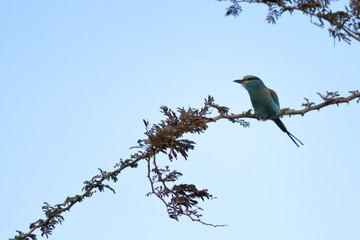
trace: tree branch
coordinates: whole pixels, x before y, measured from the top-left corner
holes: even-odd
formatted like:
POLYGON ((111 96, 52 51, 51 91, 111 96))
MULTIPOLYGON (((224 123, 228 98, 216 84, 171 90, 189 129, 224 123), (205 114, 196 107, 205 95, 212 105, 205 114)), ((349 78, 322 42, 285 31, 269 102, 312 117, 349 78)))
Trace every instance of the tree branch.
POLYGON ((299 110, 287 110, 283 111, 282 115, 288 115, 290 116, 295 115, 299 115, 303 116, 306 113, 313 110, 320 110, 320 109, 330 105, 338 105, 342 103, 348 103, 353 100, 357 98, 358 98, 357 102, 359 103, 360 99, 360 93, 355 93, 345 98, 340 97, 340 98, 335 99, 331 99, 322 103, 299 110))
MULTIPOLYGON (((18 235, 9 240, 36 240, 35 230, 39 229, 42 236, 49 237, 57 224, 61 224, 64 220, 62 213, 70 211, 73 206, 92 196, 97 191, 103 192, 106 188, 115 193, 114 189, 108 185, 104 184, 105 180, 116 182, 118 174, 126 168, 136 168, 139 161, 146 160, 148 165, 147 172, 147 176, 150 182, 151 192, 146 195, 155 195, 165 204, 170 218, 177 219, 182 216, 187 216, 193 221, 199 222, 203 224, 215 227, 225 225, 215 225, 204 222, 200 213, 203 209, 197 205, 200 200, 211 199, 215 198, 206 189, 200 190, 193 184, 174 184, 183 174, 175 170, 170 170, 169 166, 159 167, 156 162, 156 154, 165 154, 170 162, 178 158, 178 154, 186 160, 188 156, 187 152, 194 149, 195 142, 182 138, 185 133, 203 133, 208 127, 208 123, 216 121, 220 119, 227 119, 235 123, 240 123, 244 128, 250 125, 241 118, 252 118, 263 120, 259 115, 253 114, 249 111, 239 114, 228 115, 229 108, 216 104, 213 97, 208 96, 203 107, 199 109, 189 108, 187 110, 183 108, 178 108, 177 113, 173 111, 165 106, 161 106, 161 111, 165 115, 166 119, 157 124, 154 124, 150 129, 148 121, 144 121, 146 129, 145 134, 147 138, 138 140, 138 145, 131 148, 139 148, 143 150, 130 156, 130 158, 116 164, 114 171, 107 172, 100 169, 100 174, 95 176, 90 180, 85 182, 83 189, 84 193, 73 197, 67 197, 63 203, 52 206, 45 202, 43 208, 46 219, 40 219, 35 222, 30 224, 30 230, 26 233, 17 230, 18 235), (211 118, 207 116, 211 114, 214 109, 220 114, 211 118)), ((318 110, 327 106, 348 102, 358 98, 357 102, 360 102, 360 95, 359 91, 350 91, 351 95, 345 98, 339 96, 338 92, 328 92, 324 94, 317 93, 325 102, 316 105, 305 98, 304 109, 296 110, 284 109, 281 115, 303 115, 312 110, 318 110)))
MULTIPOLYGON (((357 98, 359 99, 357 101, 359 104, 360 100, 360 93, 357 91, 351 91, 352 95, 349 96, 345 98, 341 97, 328 98, 328 96, 319 94, 325 101, 322 103, 315 105, 313 104, 315 103, 306 103, 302 105, 306 105, 309 106, 303 109, 297 110, 284 109, 281 114, 280 116, 288 115, 290 116, 295 115, 299 115, 303 116, 306 113, 313 110, 320 110, 320 109, 330 105, 337 105, 343 103, 348 103, 353 100, 357 98)), ((267 120, 265 119, 264 119, 260 116, 256 114, 253 114, 249 111, 241 114, 223 115, 221 114, 217 116, 212 118, 207 118, 208 122, 215 122, 221 119, 235 120, 241 118, 250 118, 260 120, 267 120)), ((335 94, 331 92, 327 92, 331 94, 335 94)))
POLYGON ((131 159, 124 161, 120 161, 120 163, 116 165, 117 169, 111 172, 106 172, 99 169, 102 175, 97 175, 93 177, 91 181, 84 181, 85 185, 82 189, 86 191, 81 195, 76 195, 73 197, 67 197, 63 203, 57 204, 53 207, 47 203, 42 207, 46 217, 46 219, 40 219, 35 222, 30 224, 30 230, 26 233, 20 232, 22 231, 17 231, 18 235, 9 240, 30 240, 28 239, 37 240, 36 235, 32 233, 39 228, 42 232, 41 236, 45 236, 47 237, 52 234, 52 232, 57 224, 62 223, 64 219, 61 214, 69 210, 76 204, 82 202, 86 198, 90 197, 98 190, 102 193, 106 187, 115 193, 115 192, 110 186, 102 184, 106 180, 113 180, 115 183, 117 180, 117 176, 120 172, 126 168, 131 167, 136 167, 139 161, 148 157, 150 153, 144 153, 140 155, 136 154, 132 155, 131 159))
POLYGON ((298 11, 310 16, 311 22, 318 26, 323 27, 325 21, 331 25, 328 29, 331 37, 340 39, 348 43, 352 42, 350 38, 360 41, 360 2, 356 0, 350 0, 350 3, 341 11, 334 11, 330 8, 331 3, 337 0, 318 1, 320 0, 285 1, 281 0, 217 0, 218 2, 227 1, 231 2, 230 8, 228 7, 225 15, 228 16, 230 15, 237 16, 242 12, 241 3, 252 3, 263 4, 268 7, 268 13, 266 20, 270 23, 276 23, 279 17, 281 17, 283 13, 288 12, 291 14, 295 11, 298 11), (317 18, 318 22, 313 22, 312 17, 317 18))

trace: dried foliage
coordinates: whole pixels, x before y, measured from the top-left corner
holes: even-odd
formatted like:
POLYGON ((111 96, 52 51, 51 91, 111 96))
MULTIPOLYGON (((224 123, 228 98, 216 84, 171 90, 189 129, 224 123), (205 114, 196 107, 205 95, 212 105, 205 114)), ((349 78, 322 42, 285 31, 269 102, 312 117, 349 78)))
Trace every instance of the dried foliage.
POLYGON ((118 182, 118 174, 126 168, 136 168, 141 160, 146 161, 148 165, 148 176, 151 187, 151 191, 147 196, 155 195, 162 200, 166 207, 170 217, 177 220, 181 216, 187 216, 193 221, 197 221, 207 225, 216 226, 221 226, 206 223, 201 220, 201 214, 202 208, 198 205, 200 200, 202 201, 214 198, 206 189, 200 190, 193 184, 174 184, 182 174, 176 170, 172 170, 167 166, 163 167, 159 167, 156 162, 156 156, 160 154, 164 154, 170 162, 179 157, 188 158, 188 151, 194 149, 195 142, 184 138, 183 135, 187 133, 203 133, 208 127, 208 120, 207 116, 214 110, 221 114, 226 114, 228 109, 215 103, 213 97, 208 97, 205 101, 204 105, 201 109, 189 108, 178 108, 176 112, 165 106, 161 106, 161 111, 166 118, 159 123, 149 126, 149 122, 144 120, 146 130, 145 134, 146 138, 138 140, 137 145, 130 148, 139 150, 126 160, 122 160, 114 166, 115 170, 107 172, 99 169, 100 173, 89 180, 84 182, 83 194, 65 198, 63 203, 57 204, 53 206, 45 202, 42 208, 45 215, 45 219, 40 219, 30 224, 30 230, 26 233, 17 230, 17 236, 10 239, 23 240, 36 240, 37 236, 33 232, 39 228, 42 237, 47 237, 52 234, 56 226, 64 221, 63 213, 71 209, 76 204, 91 196, 98 191, 103 193, 106 189, 115 193, 115 191, 110 185, 103 183, 106 181, 118 182))
POLYGON ((226 10, 226 16, 232 15, 233 16, 238 16, 242 11, 241 3, 252 3, 263 4, 268 7, 268 13, 265 19, 270 23, 275 23, 284 13, 288 13, 292 14, 294 11, 298 11, 306 15, 310 16, 310 22, 320 27, 324 27, 326 21, 329 25, 328 30, 331 37, 335 39, 342 40, 348 43, 353 39, 360 41, 360 1, 356 0, 350 0, 348 4, 344 6, 343 10, 333 10, 331 4, 339 1, 335 0, 215 0, 218 1, 228 1, 232 3, 226 10))
MULTIPOLYGON (((18 231, 16 236, 9 240, 36 240, 37 236, 33 231, 40 230, 42 237, 49 237, 57 225, 62 223, 65 219, 62 215, 65 211, 70 211, 73 206, 92 196, 96 192, 102 192, 107 189, 115 193, 115 191, 110 185, 103 183, 106 181, 117 182, 119 173, 128 168, 136 168, 139 162, 143 161, 147 163, 147 176, 150 183, 150 191, 147 196, 154 195, 164 203, 170 218, 177 220, 182 216, 186 216, 193 221, 216 227, 225 225, 208 224, 202 220, 202 208, 198 205, 205 200, 215 199, 206 189, 198 189, 195 184, 178 183, 182 173, 176 170, 172 170, 169 165, 161 166, 157 163, 157 156, 165 156, 170 163, 180 157, 187 159, 189 150, 193 150, 196 142, 183 138, 184 134, 193 133, 201 134, 208 128, 208 124, 216 121, 220 119, 227 119, 234 123, 238 123, 245 128, 250 124, 241 118, 249 118, 262 119, 257 115, 251 113, 251 110, 236 115, 232 114, 228 115, 228 108, 215 103, 213 97, 209 96, 205 101, 203 107, 199 109, 191 108, 186 109, 182 108, 178 108, 176 112, 165 106, 161 106, 161 111, 164 115, 165 119, 156 124, 150 126, 149 122, 144 120, 146 130, 145 134, 146 138, 138 140, 137 145, 131 148, 139 150, 126 160, 122 160, 114 166, 115 170, 107 172, 99 169, 99 174, 84 182, 83 193, 72 197, 67 197, 64 202, 53 206, 45 202, 42 208, 45 216, 44 219, 40 219, 30 224, 30 230, 26 233, 18 231), (215 110, 219 115, 215 117, 209 117, 215 110)), ((309 111, 322 108, 331 105, 343 103, 347 103, 355 99, 360 102, 360 93, 357 91, 350 91, 351 95, 345 98, 340 96, 337 92, 327 92, 324 94, 317 93, 324 102, 316 105, 305 98, 304 109, 296 110, 284 109, 282 115, 303 115, 309 111)))
POLYGON ((200 190, 193 184, 174 184, 183 174, 173 169, 172 171, 168 165, 163 167, 159 166, 156 160, 157 153, 165 154, 170 162, 176 159, 180 156, 187 160, 189 151, 194 149, 195 142, 184 138, 183 135, 187 133, 202 133, 208 128, 206 116, 215 110, 220 114, 224 114, 228 113, 228 108, 220 106, 215 103, 213 97, 209 96, 205 101, 204 105, 201 109, 189 108, 178 108, 176 112, 165 106, 161 106, 161 111, 166 118, 159 123, 153 125, 150 129, 148 121, 144 121, 146 129, 146 139, 139 140, 137 148, 145 149, 150 153, 147 159, 148 173, 148 177, 151 187, 151 191, 146 196, 156 195, 165 205, 170 218, 178 220, 180 216, 187 216, 193 221, 197 221, 206 225, 217 226, 221 226, 203 222, 201 213, 202 209, 199 205, 199 200, 213 199, 213 196, 209 193, 207 189, 200 190))

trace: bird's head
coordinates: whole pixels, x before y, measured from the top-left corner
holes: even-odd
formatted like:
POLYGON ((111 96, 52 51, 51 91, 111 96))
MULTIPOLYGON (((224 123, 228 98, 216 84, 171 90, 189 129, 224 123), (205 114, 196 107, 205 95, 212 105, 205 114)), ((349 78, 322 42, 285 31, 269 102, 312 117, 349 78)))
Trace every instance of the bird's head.
POLYGON ((249 75, 246 76, 242 78, 244 79, 236 80, 233 81, 240 84, 247 89, 248 88, 254 87, 257 86, 264 85, 261 79, 255 76, 249 75))

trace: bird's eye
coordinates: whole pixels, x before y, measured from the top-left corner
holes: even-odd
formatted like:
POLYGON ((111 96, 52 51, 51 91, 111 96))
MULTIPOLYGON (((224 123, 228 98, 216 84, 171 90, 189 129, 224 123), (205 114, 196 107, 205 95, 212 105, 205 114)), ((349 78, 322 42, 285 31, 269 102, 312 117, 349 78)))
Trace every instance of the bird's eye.
POLYGON ((257 79, 257 77, 249 75, 247 77, 246 75, 243 79, 244 82, 251 81, 257 79))

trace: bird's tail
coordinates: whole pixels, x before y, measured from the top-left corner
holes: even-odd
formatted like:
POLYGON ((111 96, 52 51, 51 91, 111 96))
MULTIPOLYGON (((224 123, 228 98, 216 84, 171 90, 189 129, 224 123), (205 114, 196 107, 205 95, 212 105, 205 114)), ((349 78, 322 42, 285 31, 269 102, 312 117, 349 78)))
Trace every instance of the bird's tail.
POLYGON ((296 140, 302 145, 304 145, 301 141, 289 132, 283 123, 279 118, 275 118, 277 119, 273 119, 273 120, 276 124, 283 132, 287 133, 287 134, 295 144, 299 147, 299 144, 294 140, 296 140))

